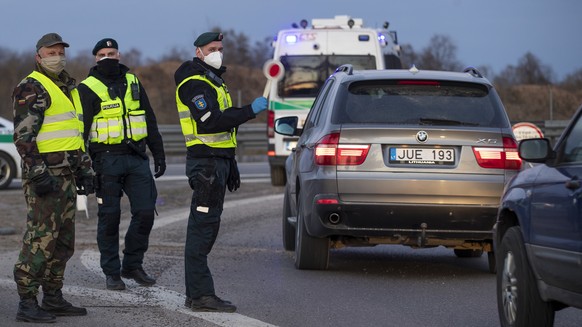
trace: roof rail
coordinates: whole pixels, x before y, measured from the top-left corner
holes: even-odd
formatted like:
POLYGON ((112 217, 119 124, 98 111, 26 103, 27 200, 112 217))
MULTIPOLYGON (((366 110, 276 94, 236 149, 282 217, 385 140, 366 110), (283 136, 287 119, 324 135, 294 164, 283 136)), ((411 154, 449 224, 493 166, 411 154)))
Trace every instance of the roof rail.
POLYGON ((475 77, 483 78, 483 75, 475 67, 469 66, 462 71, 465 73, 469 73, 475 77))
POLYGON ((352 75, 353 73, 353 66, 350 64, 346 64, 339 66, 335 71, 335 73, 341 72, 345 72, 349 75, 352 75))

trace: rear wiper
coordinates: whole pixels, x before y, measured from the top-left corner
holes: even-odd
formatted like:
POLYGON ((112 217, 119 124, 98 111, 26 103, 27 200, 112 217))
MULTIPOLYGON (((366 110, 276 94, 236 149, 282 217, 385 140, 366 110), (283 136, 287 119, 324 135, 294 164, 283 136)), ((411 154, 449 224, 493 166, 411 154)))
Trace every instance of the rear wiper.
POLYGON ((453 120, 444 119, 428 118, 420 118, 419 120, 419 124, 424 125, 448 125, 452 126, 456 125, 461 126, 479 126, 479 124, 475 123, 465 122, 453 120))

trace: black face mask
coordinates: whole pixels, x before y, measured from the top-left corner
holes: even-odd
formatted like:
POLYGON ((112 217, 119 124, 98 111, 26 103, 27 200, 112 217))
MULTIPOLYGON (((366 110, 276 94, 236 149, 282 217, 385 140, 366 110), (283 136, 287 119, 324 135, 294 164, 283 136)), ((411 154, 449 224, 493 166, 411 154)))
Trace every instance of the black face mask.
POLYGON ((120 75, 120 68, 119 59, 106 58, 97 62, 98 70, 104 75, 110 77, 115 77, 120 75))

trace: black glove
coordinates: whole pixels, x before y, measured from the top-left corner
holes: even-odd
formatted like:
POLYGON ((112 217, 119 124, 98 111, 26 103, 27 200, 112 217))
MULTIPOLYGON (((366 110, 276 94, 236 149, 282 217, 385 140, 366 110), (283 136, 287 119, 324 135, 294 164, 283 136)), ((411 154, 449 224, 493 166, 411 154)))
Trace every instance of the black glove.
POLYGON ((42 197, 47 194, 52 192, 56 192, 58 189, 58 184, 56 180, 46 171, 42 173, 32 178, 31 178, 33 190, 37 196, 42 197))
POLYGON ((78 178, 76 182, 77 186, 77 194, 80 195, 87 195, 91 194, 95 192, 95 189, 93 180, 93 176, 80 176, 82 177, 78 178))
POLYGON ((236 160, 234 158, 230 160, 230 169, 227 181, 227 187, 230 192, 236 191, 240 186, 240 176, 236 160))
POLYGON ((166 169, 166 163, 164 158, 154 158, 154 167, 155 173, 154 177, 157 178, 161 176, 165 173, 166 169))

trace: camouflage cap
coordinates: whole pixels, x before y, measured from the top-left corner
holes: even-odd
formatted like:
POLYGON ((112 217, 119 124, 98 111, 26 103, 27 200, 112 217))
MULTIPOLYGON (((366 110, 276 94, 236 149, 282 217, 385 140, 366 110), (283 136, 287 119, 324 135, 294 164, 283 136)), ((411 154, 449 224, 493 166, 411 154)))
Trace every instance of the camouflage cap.
POLYGON ((217 41, 222 41, 223 37, 223 34, 219 32, 206 32, 202 34, 194 41, 194 46, 199 47, 203 46, 210 43, 210 42, 217 41))
POLYGON ((63 44, 64 47, 69 47, 69 44, 63 41, 62 37, 59 34, 55 33, 49 33, 44 35, 37 41, 36 48, 37 52, 41 47, 49 47, 58 44, 63 44))

